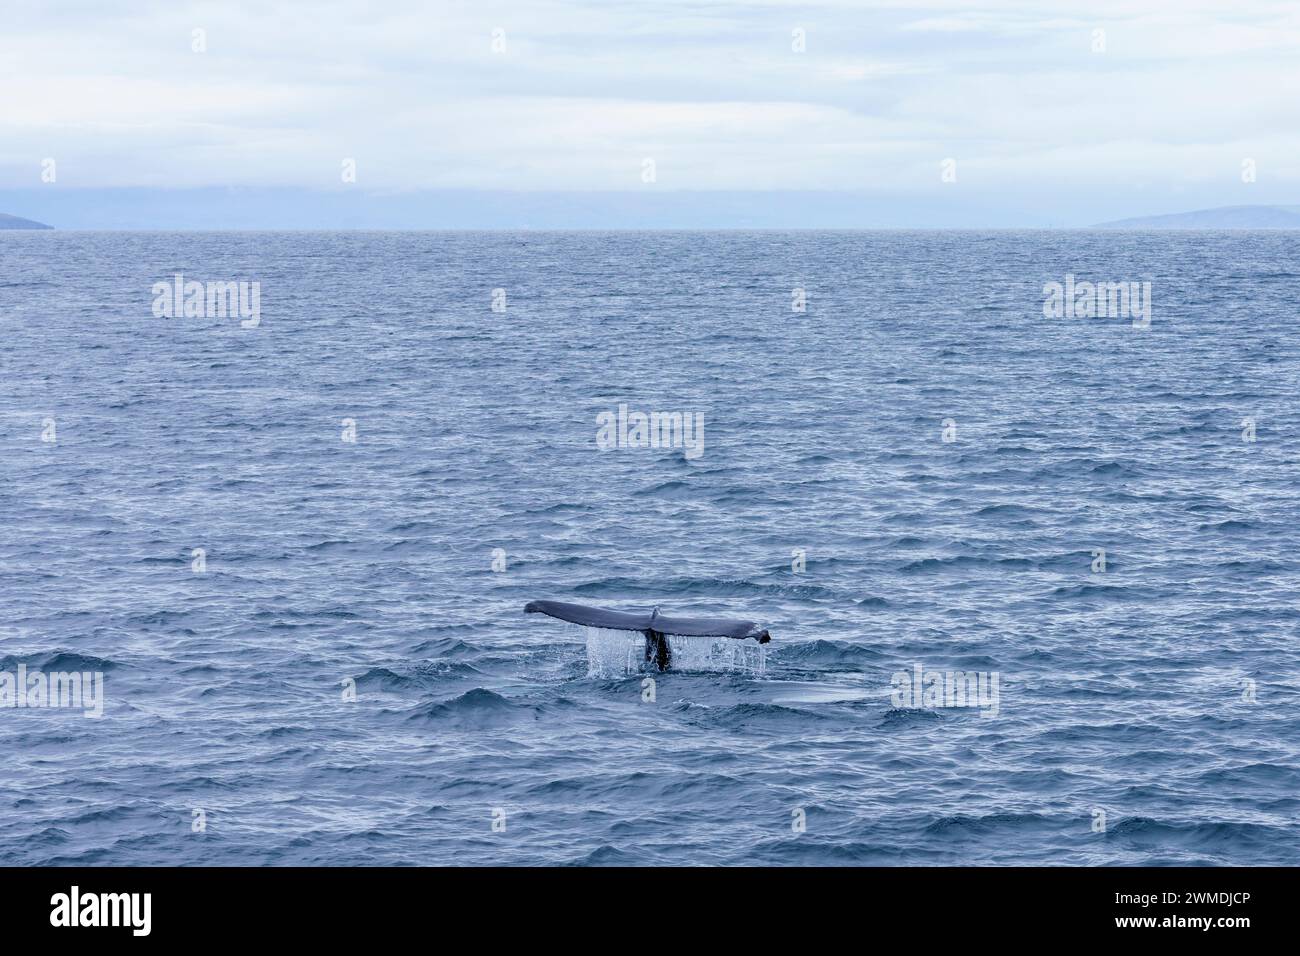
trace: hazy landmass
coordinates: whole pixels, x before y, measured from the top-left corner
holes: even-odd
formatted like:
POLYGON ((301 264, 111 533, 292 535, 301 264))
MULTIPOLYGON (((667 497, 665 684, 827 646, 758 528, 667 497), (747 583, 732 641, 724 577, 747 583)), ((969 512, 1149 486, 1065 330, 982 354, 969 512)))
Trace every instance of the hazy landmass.
POLYGON ((1300 229, 1300 206, 1264 205, 1239 205, 1162 215, 1132 218, 1100 223, 1095 228, 1114 229, 1300 229))
POLYGON ((53 227, 42 223, 27 219, 6 214, 0 213, 0 230, 37 230, 52 229, 53 227))
MULTIPOLYGON (((634 192, 542 193, 444 190, 394 194, 294 189, 212 189, 158 191, 145 189, 77 190, 44 193, 45 205, 58 216, 65 229, 228 230, 265 229, 305 230, 514 229, 981 229, 1084 228, 1115 230, 1300 230, 1300 205, 1239 205, 1108 221, 1085 227, 1028 210, 976 200, 966 203, 831 192, 634 192)), ((34 220, 0 213, 0 230, 37 230, 54 228, 34 220)), ((15 202, 19 207, 31 207, 31 201, 15 202)))
MULTIPOLYGON (((0 207, 59 223, 59 230, 412 230, 435 229, 508 230, 625 229, 967 229, 1084 226, 1092 219, 1058 217, 1035 198, 966 194, 942 186, 936 173, 934 186, 923 195, 892 195, 862 192, 767 190, 668 190, 651 183, 632 191, 513 191, 458 189, 397 191, 372 190, 361 186, 318 189, 297 187, 113 188, 38 188, 0 191, 0 207)), ((1105 209, 1093 208, 1089 217, 1119 215, 1135 206, 1116 197, 1105 209)))

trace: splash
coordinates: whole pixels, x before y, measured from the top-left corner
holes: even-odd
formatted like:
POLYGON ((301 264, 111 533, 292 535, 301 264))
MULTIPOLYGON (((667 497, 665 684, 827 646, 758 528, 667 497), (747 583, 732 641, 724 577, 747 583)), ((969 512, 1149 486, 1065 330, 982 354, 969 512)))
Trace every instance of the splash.
POLYGON ((724 638, 679 636, 675 635, 669 638, 672 655, 672 669, 683 671, 724 672, 739 673, 762 677, 766 673, 766 646, 753 641, 724 638))
MULTIPOLYGON (((726 638, 673 636, 668 638, 672 656, 672 670, 690 672, 725 672, 764 676, 766 671, 766 647, 753 642, 726 638)), ((644 637, 639 634, 603 628, 585 627, 589 678, 606 678, 630 675, 655 668, 644 660, 644 637)))
POLYGON ((643 662, 645 638, 641 635, 625 631, 585 626, 589 678, 605 678, 621 676, 638 672, 643 662))

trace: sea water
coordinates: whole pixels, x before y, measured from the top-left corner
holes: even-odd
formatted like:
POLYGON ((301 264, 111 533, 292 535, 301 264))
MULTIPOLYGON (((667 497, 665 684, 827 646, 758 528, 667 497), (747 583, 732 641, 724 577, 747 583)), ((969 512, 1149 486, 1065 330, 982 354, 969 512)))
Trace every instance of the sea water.
POLYGON ((1300 387, 1300 237, 1293 233, 53 233, 0 234, 0 674, 102 675, 102 705, 0 707, 0 862, 12 864, 830 864, 1284 864, 1300 863, 1300 461, 1294 415, 1300 387), (773 633, 756 668, 744 642, 715 643, 673 644, 680 671, 645 672, 636 634, 593 647, 582 630, 522 609, 541 597, 641 611, 754 619, 773 633), (154 315, 153 287, 177 276, 205 283, 260 283, 259 322, 213 313, 154 315), (600 416, 624 406, 703 422, 702 454, 688 459, 683 442, 597 444, 600 416), (1057 285, 1149 283, 1141 315, 1050 314, 1057 285), (996 701, 959 693, 972 676, 996 701))

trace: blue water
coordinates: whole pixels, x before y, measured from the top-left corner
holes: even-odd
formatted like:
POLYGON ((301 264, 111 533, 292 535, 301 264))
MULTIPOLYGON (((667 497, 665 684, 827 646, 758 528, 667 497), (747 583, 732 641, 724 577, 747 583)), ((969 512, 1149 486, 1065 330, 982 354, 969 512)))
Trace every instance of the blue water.
POLYGON ((14 864, 1300 864, 1300 581, 1296 398, 1300 390, 1300 235, 1279 233, 50 234, 0 235, 0 670, 102 671, 107 702, 98 720, 71 709, 0 709, 0 862, 14 864), (648 703, 641 674, 590 673, 584 632, 521 609, 532 598, 754 618, 773 631, 764 666, 661 674, 648 703), (1144 331, 1124 319, 1044 319, 1042 285, 1065 277, 1152 282, 1153 320, 1144 331), (180 272, 195 280, 261 281, 261 327, 226 318, 154 318, 152 285, 180 272), (705 449, 596 449, 596 415, 618 407, 703 413, 705 449), (917 666, 999 674, 997 716, 969 708, 894 708, 890 677, 917 666), (807 289, 807 313, 791 313, 793 288, 807 289), (506 312, 490 310, 494 288, 506 290, 506 312))

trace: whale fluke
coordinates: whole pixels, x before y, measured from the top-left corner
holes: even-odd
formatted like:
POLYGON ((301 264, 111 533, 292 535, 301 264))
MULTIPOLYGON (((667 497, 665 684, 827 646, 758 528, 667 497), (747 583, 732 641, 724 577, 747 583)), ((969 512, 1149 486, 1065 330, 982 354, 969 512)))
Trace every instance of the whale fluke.
POLYGON ((634 631, 646 635, 645 661, 654 662, 661 671, 667 669, 671 662, 671 651, 666 636, 714 637, 737 639, 755 639, 760 645, 771 641, 770 633, 755 622, 724 619, 669 616, 661 615, 657 607, 648 612, 626 612, 562 602, 542 600, 529 602, 524 609, 526 613, 541 613, 571 623, 605 629, 634 631))
POLYGON ((607 629, 639 631, 654 631, 662 634, 685 636, 708 636, 741 639, 751 638, 766 644, 771 640, 769 632, 754 622, 723 619, 670 616, 661 615, 657 607, 648 612, 625 612, 555 601, 530 601, 523 610, 529 613, 540 613, 573 623, 607 629))

